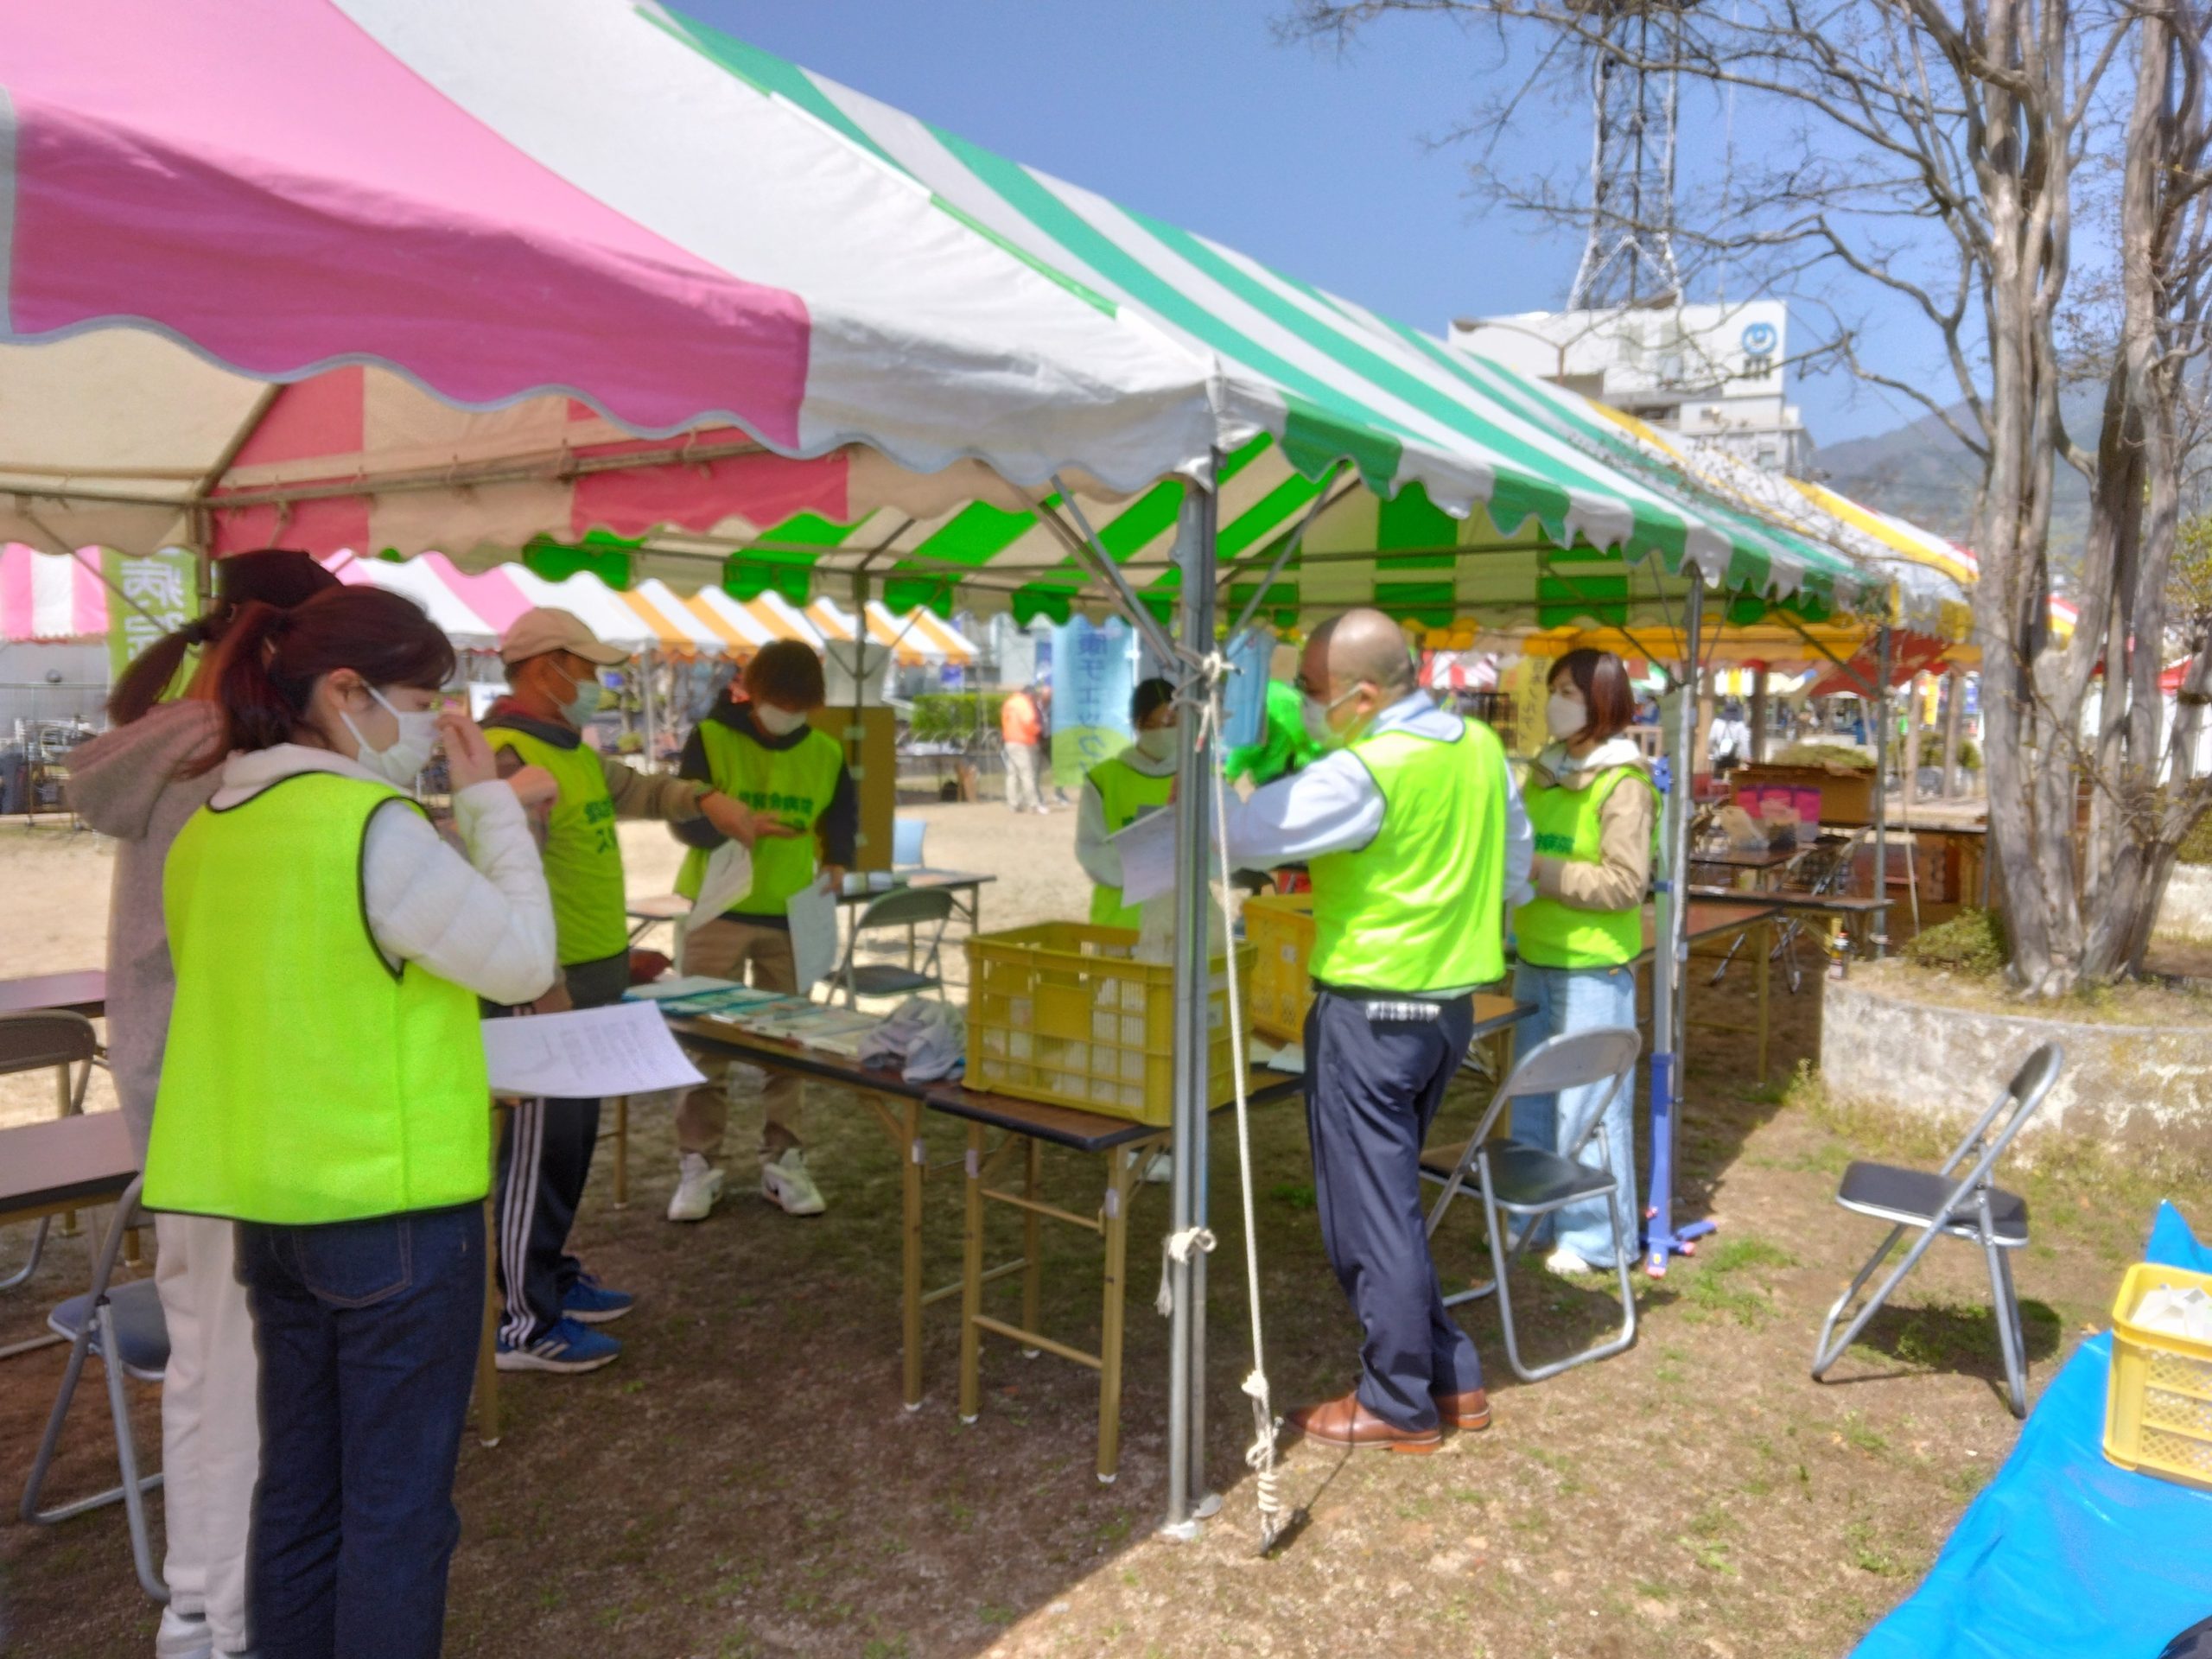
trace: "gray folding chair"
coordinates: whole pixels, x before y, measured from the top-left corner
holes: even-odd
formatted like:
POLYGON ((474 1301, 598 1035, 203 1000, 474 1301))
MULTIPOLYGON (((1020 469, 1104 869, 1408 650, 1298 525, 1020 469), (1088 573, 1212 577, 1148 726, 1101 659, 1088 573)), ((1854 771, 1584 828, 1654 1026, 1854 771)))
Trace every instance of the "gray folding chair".
MULTIPOLYGON (((74 1012, 54 1010, 0 1014, 0 1077, 49 1069, 55 1072, 57 1116, 81 1114, 92 1066, 101 1052, 92 1020, 74 1012)), ((19 1269, 0 1281, 0 1289, 13 1288, 28 1281, 40 1265, 52 1217, 37 1221, 28 1259, 19 1269)), ((52 1344, 59 1339, 49 1334, 0 1348, 0 1357, 52 1344)))
POLYGON ((856 1007, 858 996, 904 995, 926 989, 944 995, 941 960, 942 941, 955 905, 950 890, 941 888, 897 888, 873 899, 855 918, 842 962, 833 975, 833 983, 842 989, 849 1007, 856 1007), (908 932, 908 965, 855 963, 865 933, 900 927, 908 932), (932 923, 936 925, 918 966, 916 960, 918 930, 932 923))
POLYGON ((159 1382, 165 1374, 169 1348, 161 1304, 150 1278, 113 1285, 111 1277, 123 1240, 137 1213, 143 1180, 135 1179, 118 1203, 98 1256, 89 1293, 61 1303, 49 1318, 49 1327, 71 1346, 62 1380, 18 1510, 25 1523, 48 1526, 121 1500, 124 1506, 139 1585, 157 1602, 167 1602, 167 1592, 153 1562, 145 1510, 145 1496, 162 1484, 160 1472, 141 1477, 124 1378, 159 1382), (104 1373, 122 1484, 95 1495, 49 1509, 40 1508, 41 1495, 86 1358, 98 1357, 104 1373))
POLYGON ((2030 1242, 2025 1200, 1992 1185, 1994 1166, 2050 1091, 2063 1063, 2060 1046, 2048 1042, 2036 1049, 1939 1169, 1933 1173, 1861 1161, 1847 1166, 1836 1198, 1844 1209, 1892 1224, 1889 1234, 1829 1310, 1820 1335, 1811 1375, 1820 1382, 1941 1235, 1979 1245, 1987 1267, 2012 1411, 2017 1418, 2026 1415, 2024 1336, 2009 1255, 2030 1242), (1917 1235, 1905 1255, 1838 1337, 1833 1335, 1836 1324, 1900 1241, 1916 1230, 1917 1235))
POLYGON ((1599 1166, 1583 1166, 1579 1155, 1599 1134, 1606 1110, 1624 1089, 1631 1090, 1642 1040, 1633 1028, 1607 1027, 1551 1038, 1520 1058, 1491 1101, 1473 1138, 1462 1147, 1425 1150, 1420 1161, 1422 1177, 1445 1188, 1427 1217, 1431 1238, 1462 1188, 1472 1187, 1482 1199, 1494 1274, 1491 1285, 1446 1297, 1447 1306, 1495 1293, 1509 1361, 1516 1375, 1530 1383, 1625 1350, 1635 1339, 1636 1312, 1631 1276, 1637 1241, 1623 1230, 1616 1193, 1634 1180, 1634 1170, 1613 1170, 1609 1149, 1600 1137, 1599 1166), (1595 1198, 1605 1201, 1612 1231, 1623 1321, 1618 1333, 1563 1358, 1531 1368, 1519 1356, 1507 1273, 1544 1217, 1572 1204, 1595 1198), (1571 1156, 1519 1141, 1491 1140, 1496 1122, 1515 1098, 1608 1084, 1570 1137, 1571 1156), (1519 1231, 1509 1239, 1500 1215, 1521 1220, 1519 1231))

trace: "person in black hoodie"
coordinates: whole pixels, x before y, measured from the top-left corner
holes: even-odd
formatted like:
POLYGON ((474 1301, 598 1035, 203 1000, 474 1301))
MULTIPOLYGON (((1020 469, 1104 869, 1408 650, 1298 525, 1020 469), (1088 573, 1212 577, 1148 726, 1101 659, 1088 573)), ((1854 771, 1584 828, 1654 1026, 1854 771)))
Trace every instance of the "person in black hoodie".
MULTIPOLYGON (((785 911, 789 899, 823 876, 838 882, 855 859, 859 814, 857 793, 840 744, 808 721, 826 699, 822 664, 811 648, 793 640, 767 645, 747 666, 741 684, 690 734, 679 764, 679 776, 721 791, 792 834, 782 839, 764 832, 753 842, 752 888, 723 915, 687 930, 683 967, 684 973, 735 979, 749 966, 755 987, 785 993, 799 993, 785 911)), ((825 1204, 805 1161, 801 1121, 801 1083, 795 1074, 779 1072, 763 1088, 764 1123, 758 1148, 763 1198, 794 1216, 819 1215, 825 1204)), ((715 1165, 728 1118, 728 1085, 712 1077, 686 1093, 676 1115, 680 1180, 667 1212, 671 1221, 703 1221, 721 1193, 724 1176, 715 1165)), ((690 849, 677 884, 680 893, 697 898, 709 853, 725 839, 712 824, 672 824, 673 833, 690 849)))

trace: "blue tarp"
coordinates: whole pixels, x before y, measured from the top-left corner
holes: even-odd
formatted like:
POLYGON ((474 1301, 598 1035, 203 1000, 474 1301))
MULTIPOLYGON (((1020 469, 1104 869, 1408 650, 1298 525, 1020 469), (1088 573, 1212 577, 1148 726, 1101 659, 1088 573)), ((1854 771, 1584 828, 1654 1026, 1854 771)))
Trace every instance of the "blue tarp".
MULTIPOLYGON (((2104 1459, 2101 1448, 2111 1340, 2107 1333, 2084 1342, 2047 1388, 2001 1471, 1967 1510, 1920 1589, 1861 1642, 1852 1659, 2152 1659, 2175 1636, 2212 1613, 2212 1494, 2119 1468, 2104 1459)), ((2147 1261, 2212 1273, 2212 1256, 2171 1205, 2162 1205, 2145 1249, 2147 1261)))

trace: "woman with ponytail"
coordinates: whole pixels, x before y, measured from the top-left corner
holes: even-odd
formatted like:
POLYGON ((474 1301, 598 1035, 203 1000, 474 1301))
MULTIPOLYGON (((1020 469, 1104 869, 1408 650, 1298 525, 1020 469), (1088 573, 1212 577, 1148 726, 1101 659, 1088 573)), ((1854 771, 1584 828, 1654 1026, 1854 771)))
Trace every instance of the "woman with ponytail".
POLYGON ((249 605, 226 631, 211 686, 227 751, 213 798, 177 834, 164 870, 164 904, 177 988, 145 1172, 149 1209, 232 1219, 259 1352, 263 1465, 255 1498, 248 1579, 254 1643, 265 1659, 323 1659, 340 1653, 429 1659, 441 1649, 447 1572, 460 1529, 450 1496, 482 1318, 486 1267, 482 1202, 489 1184, 488 1093, 477 1001, 531 1002, 555 981, 555 931, 550 900, 523 807, 467 714, 436 705, 456 663, 448 641, 410 600, 370 587, 321 594, 289 612, 249 605), (442 741, 463 855, 448 846, 406 791, 442 741))
MULTIPOLYGON (((121 1110, 142 1160, 146 1153, 175 987, 162 901, 162 868, 176 833, 218 787, 209 769, 223 758, 222 722, 207 663, 242 609, 254 604, 285 609, 340 584, 306 552, 266 549, 219 562, 215 601, 206 616, 150 645, 126 668, 110 696, 111 729, 72 752, 70 794, 76 814, 118 843, 111 896, 106 1002, 108 1061, 121 1110), (202 664, 185 696, 163 701, 195 647, 202 664)), ((164 1659, 243 1654, 251 1648, 244 1564, 253 1487, 259 1466, 253 1338, 244 1288, 236 1279, 231 1224, 184 1214, 156 1216, 156 1278, 172 1351, 162 1394, 168 1590, 156 1652, 164 1659)))

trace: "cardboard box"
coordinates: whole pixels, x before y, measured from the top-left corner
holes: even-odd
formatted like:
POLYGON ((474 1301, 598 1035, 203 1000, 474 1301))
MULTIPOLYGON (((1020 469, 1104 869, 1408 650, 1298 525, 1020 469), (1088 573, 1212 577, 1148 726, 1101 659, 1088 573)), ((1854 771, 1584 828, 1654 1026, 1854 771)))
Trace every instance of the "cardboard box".
POLYGON ((1858 826, 1872 823, 1873 777, 1872 771, 1827 766, 1768 765, 1744 766, 1733 774, 1739 802, 1745 791, 1789 790, 1797 798, 1800 820, 1805 820, 1806 796, 1818 791, 1817 822, 1827 825, 1858 826))

